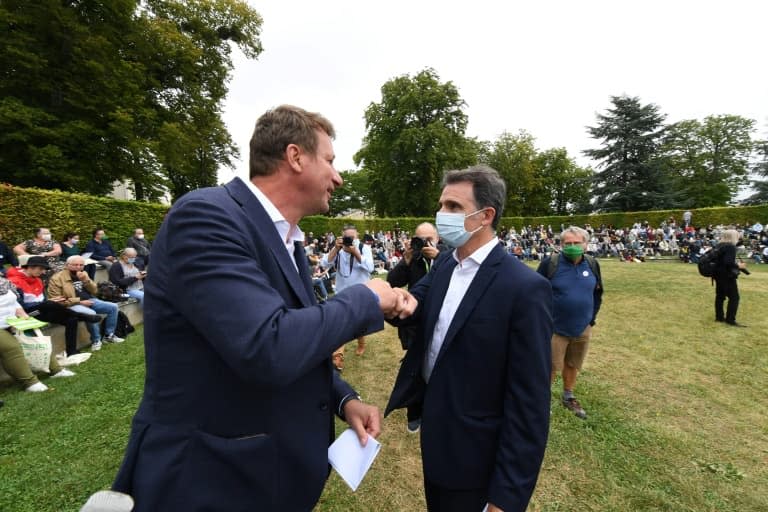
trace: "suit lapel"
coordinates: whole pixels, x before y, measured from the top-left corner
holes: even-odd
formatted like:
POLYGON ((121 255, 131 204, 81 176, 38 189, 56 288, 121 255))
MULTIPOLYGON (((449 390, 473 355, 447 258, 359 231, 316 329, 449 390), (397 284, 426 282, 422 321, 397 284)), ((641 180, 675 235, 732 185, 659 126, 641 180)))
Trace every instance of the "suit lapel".
MULTIPOLYGON (((463 327, 497 273, 499 264, 504 256, 504 252, 500 245, 496 245, 483 262, 478 270, 460 304, 450 324, 439 353, 435 362, 435 366, 439 365, 440 360, 455 337, 458 331, 463 327)), ((435 316, 440 315, 438 310, 435 316)), ((447 286, 443 294, 447 291, 447 286)))
MULTIPOLYGON (((289 254, 275 227, 273 222, 251 190, 239 178, 235 178, 224 186, 233 198, 245 211, 248 218, 253 220, 254 227, 259 232, 260 238, 267 242, 268 248, 277 262, 286 280, 303 306, 309 306, 313 303, 308 295, 306 286, 293 263, 293 259, 289 254)), ((311 279, 308 284, 311 286, 311 279)))

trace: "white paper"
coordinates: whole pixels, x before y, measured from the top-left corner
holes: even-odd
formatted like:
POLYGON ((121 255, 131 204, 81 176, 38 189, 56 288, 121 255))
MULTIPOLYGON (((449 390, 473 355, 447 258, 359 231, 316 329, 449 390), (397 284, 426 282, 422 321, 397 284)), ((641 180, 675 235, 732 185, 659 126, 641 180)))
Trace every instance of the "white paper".
POLYGON ((361 482, 379 452, 381 444, 369 434, 366 446, 362 447, 356 434, 352 429, 346 429, 331 445, 328 450, 328 457, 331 465, 354 492, 361 482))

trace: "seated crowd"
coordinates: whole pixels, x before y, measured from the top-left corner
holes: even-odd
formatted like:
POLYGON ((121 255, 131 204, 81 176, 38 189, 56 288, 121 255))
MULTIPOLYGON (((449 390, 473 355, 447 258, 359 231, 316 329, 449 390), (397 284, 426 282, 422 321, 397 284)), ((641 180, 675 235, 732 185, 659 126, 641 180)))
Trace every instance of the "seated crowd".
MULTIPOLYGON (((0 240, 0 366, 28 392, 45 391, 49 388, 33 374, 7 319, 34 317, 41 321, 65 326, 66 358, 79 353, 77 345, 78 322, 84 321, 90 336, 91 351, 99 351, 104 343, 121 343, 125 340, 115 334, 118 321, 118 304, 99 297, 99 285, 94 281, 97 265, 108 271, 110 286, 125 298, 132 297, 143 306, 143 282, 146 277, 151 247, 140 228, 127 240, 125 248, 116 255, 102 228, 97 228, 83 251, 80 247, 78 234, 72 232, 66 233, 61 244, 53 239, 49 229, 40 227, 33 231, 34 237, 15 245, 12 251, 0 240)), ((68 377, 76 374, 62 367, 57 356, 65 357, 52 351, 50 362, 50 372, 53 377, 68 377)))

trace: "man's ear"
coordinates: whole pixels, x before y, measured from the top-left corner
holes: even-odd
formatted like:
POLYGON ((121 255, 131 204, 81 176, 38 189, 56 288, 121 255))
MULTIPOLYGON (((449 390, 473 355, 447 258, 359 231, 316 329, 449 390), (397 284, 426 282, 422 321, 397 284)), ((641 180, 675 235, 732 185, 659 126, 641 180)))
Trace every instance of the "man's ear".
POLYGON ((302 172, 301 160, 302 154, 302 150, 298 145, 294 144, 290 144, 285 148, 285 153, 286 159, 288 163, 293 170, 298 173, 302 172))
POLYGON ((484 219, 482 220, 488 220, 488 225, 492 224, 495 217, 496 212, 495 208, 491 207, 487 207, 484 211, 484 219))

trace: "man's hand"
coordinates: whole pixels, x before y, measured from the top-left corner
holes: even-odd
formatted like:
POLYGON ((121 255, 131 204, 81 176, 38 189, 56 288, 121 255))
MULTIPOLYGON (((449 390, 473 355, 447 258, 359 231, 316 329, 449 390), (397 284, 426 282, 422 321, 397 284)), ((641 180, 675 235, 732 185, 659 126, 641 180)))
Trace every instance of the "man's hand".
POLYGON ((397 312, 397 316, 401 319, 404 319, 412 315, 415 311, 418 305, 417 299, 407 291, 401 288, 394 288, 393 291, 400 296, 398 300, 398 304, 396 308, 397 312))
POLYGON ((87 272, 83 271, 78 271, 76 274, 77 278, 81 281, 87 281, 89 278, 87 272))
POLYGON ((487 512, 503 512, 503 509, 500 508, 490 503, 488 503, 487 506, 487 512))
POLYGON ((59 303, 61 302, 65 302, 67 299, 64 297, 50 297, 48 300, 59 303))
POLYGON ((346 402, 343 409, 344 417, 350 426, 358 436, 361 446, 366 446, 369 434, 375 438, 381 433, 381 414, 378 408, 372 405, 365 404, 357 399, 353 399, 346 402))
POLYGON ((405 261, 406 265, 410 265, 411 262, 413 257, 413 250, 411 246, 409 238, 408 240, 403 240, 403 244, 405 249, 403 253, 403 258, 405 261))
POLYGON ((93 301, 91 300, 86 299, 82 300, 78 303, 84 306, 89 307, 93 305, 93 301))
POLYGON ((399 294, 385 281, 381 279, 371 279, 366 284, 379 298, 380 308, 386 318, 392 318, 398 315, 400 312, 398 308, 402 309, 402 300, 399 294))
POLYGON ((114 262, 115 261, 115 257, 111 256, 109 256, 105 258, 107 260, 111 262, 114 262))
POLYGON ((430 245, 425 245, 422 249, 422 254, 427 258, 431 260, 432 260, 436 259, 440 252, 438 248, 430 245))

